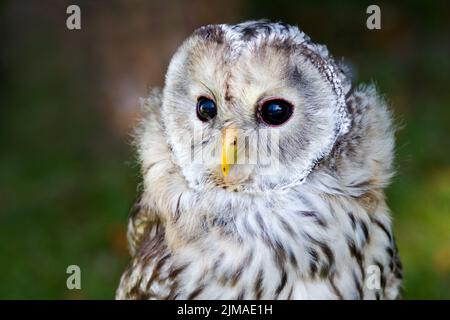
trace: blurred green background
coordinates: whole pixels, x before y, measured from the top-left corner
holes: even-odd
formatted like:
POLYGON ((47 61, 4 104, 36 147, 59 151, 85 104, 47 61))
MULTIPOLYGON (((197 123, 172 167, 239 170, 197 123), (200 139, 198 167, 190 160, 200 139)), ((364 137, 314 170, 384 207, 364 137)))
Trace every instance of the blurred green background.
POLYGON ((404 298, 450 299, 450 27, 448 2, 412 1, 402 4, 375 3, 381 7, 382 30, 369 31, 366 27, 366 7, 374 2, 350 1, 344 4, 330 1, 236 1, 27 1, 0 1, 0 103, 0 298, 112 299, 120 276, 128 260, 125 236, 127 213, 135 197, 139 176, 130 145, 130 134, 139 113, 139 97, 145 96, 151 86, 162 86, 164 72, 176 46, 198 26, 210 23, 233 23, 249 19, 267 18, 298 25, 317 42, 326 44, 336 57, 343 57, 354 67, 357 82, 375 82, 390 101, 401 130, 397 134, 397 175, 388 191, 388 201, 393 211, 396 235, 405 268, 404 298), (69 32, 66 27, 66 6, 78 3, 82 13, 82 30, 69 32), (66 289, 66 267, 72 264, 80 265, 82 272, 82 290, 66 289))

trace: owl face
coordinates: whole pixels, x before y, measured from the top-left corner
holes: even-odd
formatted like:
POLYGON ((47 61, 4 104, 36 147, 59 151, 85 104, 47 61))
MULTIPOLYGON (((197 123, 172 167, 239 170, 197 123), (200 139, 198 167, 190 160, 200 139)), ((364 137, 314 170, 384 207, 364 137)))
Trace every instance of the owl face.
POLYGON ((166 82, 163 94, 162 119, 166 136, 176 162, 190 186, 197 189, 223 188, 234 191, 254 191, 281 188, 294 183, 302 183, 316 164, 330 152, 337 138, 348 130, 349 121, 345 105, 345 91, 342 82, 344 75, 340 73, 324 47, 315 45, 295 27, 279 24, 260 22, 250 22, 237 25, 213 25, 200 28, 182 45, 172 59, 166 77, 166 82))

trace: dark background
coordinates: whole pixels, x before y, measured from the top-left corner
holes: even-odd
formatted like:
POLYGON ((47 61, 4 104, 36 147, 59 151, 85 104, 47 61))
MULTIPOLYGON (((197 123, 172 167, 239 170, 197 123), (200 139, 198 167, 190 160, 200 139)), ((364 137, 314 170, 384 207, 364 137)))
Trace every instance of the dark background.
POLYGON ((450 298, 450 40, 450 12, 448 2, 412 1, 405 3, 350 1, 345 3, 328 1, 236 1, 170 1, 18 1, 0 1, 0 298, 86 299, 97 298, 113 298, 120 276, 128 260, 125 235, 128 210, 135 197, 140 175, 130 145, 132 129, 139 114, 139 97, 144 97, 152 86, 162 86, 166 67, 175 49, 195 28, 208 23, 236 23, 244 20, 266 18, 298 25, 317 42, 326 44, 335 57, 343 57, 354 66, 358 82, 375 82, 391 103, 398 125, 402 127, 397 134, 397 175, 388 191, 388 202, 392 209, 396 234, 405 269, 405 298, 450 298), (66 27, 66 8, 70 3, 81 6, 82 30, 69 32, 66 27), (382 29, 373 31, 366 29, 366 8, 371 3, 381 7, 382 29), (81 290, 67 290, 66 285, 66 267, 72 264, 80 265, 82 271, 81 290))

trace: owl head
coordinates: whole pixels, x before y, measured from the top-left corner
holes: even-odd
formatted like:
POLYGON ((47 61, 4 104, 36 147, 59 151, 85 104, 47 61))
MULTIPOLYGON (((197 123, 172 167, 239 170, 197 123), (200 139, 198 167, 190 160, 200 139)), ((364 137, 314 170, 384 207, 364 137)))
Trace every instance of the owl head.
POLYGON ((287 188, 291 185, 303 183, 313 168, 330 153, 337 140, 349 130, 350 120, 344 98, 350 87, 350 82, 341 69, 334 61, 324 46, 314 44, 299 28, 280 23, 258 21, 231 25, 209 25, 196 30, 178 49, 169 65, 162 97, 161 120, 174 161, 191 187, 197 189, 223 188, 234 191, 255 191, 287 188))

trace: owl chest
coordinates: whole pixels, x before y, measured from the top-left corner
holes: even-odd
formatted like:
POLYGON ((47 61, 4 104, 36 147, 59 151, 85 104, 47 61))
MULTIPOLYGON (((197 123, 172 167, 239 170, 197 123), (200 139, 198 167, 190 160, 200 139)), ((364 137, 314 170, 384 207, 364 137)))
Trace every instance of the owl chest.
POLYGON ((317 198, 312 197, 301 202, 285 205, 282 211, 274 210, 274 206, 266 206, 266 211, 260 206, 255 206, 253 211, 241 212, 236 218, 210 227, 206 236, 178 251, 175 256, 176 264, 186 266, 179 277, 179 297, 193 299, 320 299, 357 298, 364 294, 365 269, 377 249, 368 243, 369 232, 372 233, 370 219, 362 207, 353 207, 350 216, 348 205, 319 202, 317 198))

